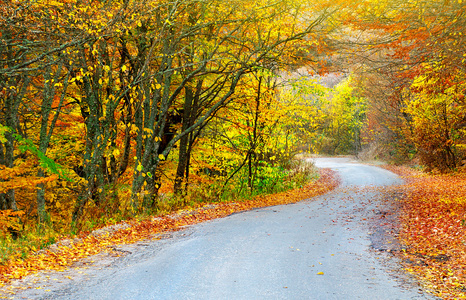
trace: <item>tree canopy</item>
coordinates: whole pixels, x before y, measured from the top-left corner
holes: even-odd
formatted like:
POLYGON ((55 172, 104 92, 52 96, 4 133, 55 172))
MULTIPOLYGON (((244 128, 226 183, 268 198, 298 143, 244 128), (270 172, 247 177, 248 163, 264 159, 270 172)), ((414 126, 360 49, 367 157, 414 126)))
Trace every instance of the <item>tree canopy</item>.
POLYGON ((59 219, 77 222, 89 211, 117 211, 129 213, 156 206, 166 187, 177 195, 185 195, 196 180, 215 174, 223 178, 215 195, 220 197, 228 184, 243 182, 250 192, 262 185, 263 172, 286 164, 293 154, 303 150, 333 154, 381 155, 399 161, 416 157, 428 167, 442 170, 458 168, 464 158, 464 35, 464 4, 460 1, 319 1, 311 3, 283 0, 273 2, 206 0, 157 1, 153 0, 123 1, 23 1, 1 2, 0 35, 1 122, 0 133, 0 208, 27 211, 29 215, 37 215, 39 224, 49 221, 51 215, 58 213, 59 219))

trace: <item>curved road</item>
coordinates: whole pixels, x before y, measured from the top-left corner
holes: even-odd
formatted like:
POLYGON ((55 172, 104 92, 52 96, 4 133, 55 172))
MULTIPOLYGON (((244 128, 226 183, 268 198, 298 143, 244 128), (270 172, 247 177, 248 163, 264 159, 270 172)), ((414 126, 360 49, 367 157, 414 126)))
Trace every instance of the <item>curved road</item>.
POLYGON ((382 201, 382 192, 375 187, 398 184, 402 181, 393 174, 380 168, 355 163, 345 158, 321 158, 314 161, 318 167, 332 168, 338 172, 342 180, 342 185, 329 194, 292 205, 278 206, 241 213, 190 227, 174 234, 171 238, 151 242, 140 246, 134 251, 99 270, 87 270, 88 275, 79 281, 53 286, 44 299, 430 299, 414 281, 400 271, 397 262, 389 253, 373 249, 371 238, 374 234, 374 221, 390 209, 382 201))

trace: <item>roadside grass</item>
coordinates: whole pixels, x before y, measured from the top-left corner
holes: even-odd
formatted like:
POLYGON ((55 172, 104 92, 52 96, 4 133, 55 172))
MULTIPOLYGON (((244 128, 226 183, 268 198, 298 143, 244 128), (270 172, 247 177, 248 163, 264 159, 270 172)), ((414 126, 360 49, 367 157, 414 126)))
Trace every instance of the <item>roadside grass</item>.
POLYGON ((60 237, 60 235, 52 231, 43 231, 39 233, 31 230, 25 235, 23 235, 15 239, 8 235, 0 239, 0 265, 6 264, 11 260, 21 259, 25 259, 30 253, 46 247, 56 242, 60 237))

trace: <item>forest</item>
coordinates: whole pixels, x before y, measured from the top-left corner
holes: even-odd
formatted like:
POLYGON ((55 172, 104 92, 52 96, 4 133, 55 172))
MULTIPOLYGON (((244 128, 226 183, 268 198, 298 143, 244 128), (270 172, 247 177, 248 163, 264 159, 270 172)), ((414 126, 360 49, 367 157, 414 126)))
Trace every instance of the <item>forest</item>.
POLYGON ((367 0, 363 1, 323 0, 305 2, 292 0, 263 1, 230 0, 14 0, 0 2, 0 226, 2 264, 53 243, 62 236, 72 236, 123 220, 167 213, 178 209, 212 203, 244 199, 296 189, 319 177, 318 171, 297 157, 314 154, 351 155, 368 160, 380 159, 395 164, 409 164, 419 170, 452 178, 466 166, 466 128, 465 97, 466 84, 465 5, 461 0, 367 0))

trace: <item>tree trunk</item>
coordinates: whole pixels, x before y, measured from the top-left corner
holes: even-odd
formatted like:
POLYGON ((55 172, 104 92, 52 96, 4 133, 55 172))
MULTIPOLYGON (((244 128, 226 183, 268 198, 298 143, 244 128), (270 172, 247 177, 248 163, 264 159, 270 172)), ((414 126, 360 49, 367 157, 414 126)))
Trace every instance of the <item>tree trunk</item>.
MULTIPOLYGON (((185 179, 185 173, 188 160, 188 153, 189 135, 184 135, 180 140, 179 148, 178 163, 174 185, 174 193, 179 195, 182 191, 182 185, 185 179)), ((194 98, 194 94, 191 88, 187 86, 185 89, 185 97, 182 126, 182 131, 184 131, 191 126, 191 114, 193 103, 194 98)))

